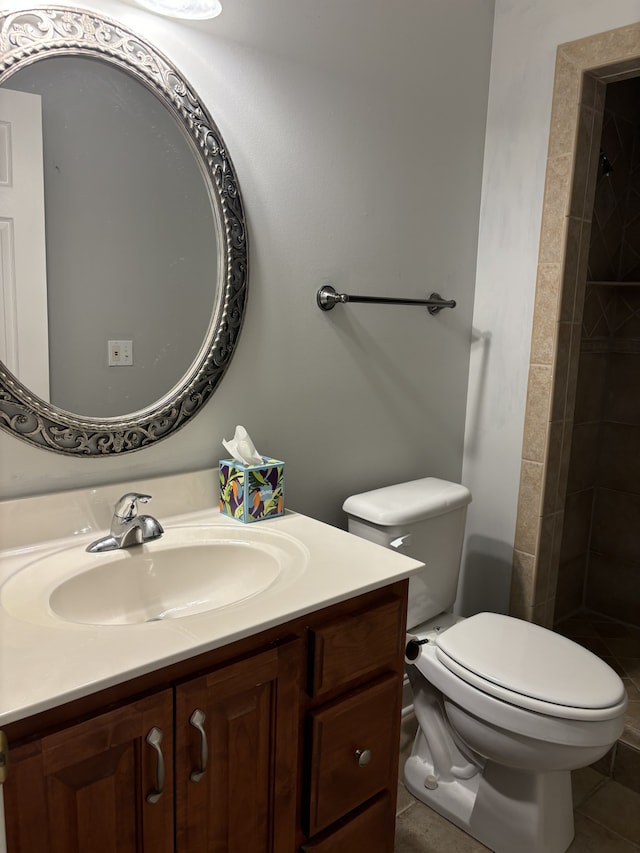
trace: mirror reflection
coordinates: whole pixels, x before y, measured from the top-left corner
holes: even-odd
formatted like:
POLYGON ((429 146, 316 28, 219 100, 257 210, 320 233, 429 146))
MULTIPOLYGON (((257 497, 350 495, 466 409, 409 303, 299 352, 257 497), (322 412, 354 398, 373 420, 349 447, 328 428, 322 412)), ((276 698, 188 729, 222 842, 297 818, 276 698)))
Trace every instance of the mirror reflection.
POLYGON ((172 112, 143 83, 111 63, 85 56, 52 56, 26 66, 7 79, 0 92, 1 119, 11 116, 12 147, 32 159, 24 164, 25 187, 14 187, 17 198, 2 201, 27 220, 31 241, 15 242, 16 308, 28 301, 28 311, 16 310, 18 319, 28 318, 21 328, 18 323, 13 359, 9 351, 4 361, 25 385, 43 399, 68 412, 97 419, 128 415, 161 399, 186 375, 205 341, 219 294, 221 277, 216 210, 193 144, 172 112))
MULTIPOLYGON (((36 103, 41 128, 25 135, 28 144, 10 147, 14 130, 6 115, 0 116, 0 200, 2 204, 25 156, 44 164, 37 182, 40 188, 17 196, 28 201, 40 197, 39 212, 29 211, 34 225, 19 229, 13 211, 0 216, 0 429, 40 449, 88 457, 137 451, 169 436, 189 422, 210 399, 222 379, 235 352, 244 317, 248 279, 247 233, 242 199, 230 155, 211 116, 180 71, 155 48, 122 25, 85 10, 52 6, 0 13, 0 99, 36 103), (19 275, 24 258, 33 259, 32 276, 19 275)), ((22 169, 33 181, 37 168, 22 169)))

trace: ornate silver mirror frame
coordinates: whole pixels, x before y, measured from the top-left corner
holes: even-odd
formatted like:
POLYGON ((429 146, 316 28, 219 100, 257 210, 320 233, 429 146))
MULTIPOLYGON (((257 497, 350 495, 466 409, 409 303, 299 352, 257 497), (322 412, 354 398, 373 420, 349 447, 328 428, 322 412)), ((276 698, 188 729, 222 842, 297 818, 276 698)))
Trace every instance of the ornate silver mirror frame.
POLYGON ((83 55, 114 63, 128 72, 150 89, 172 113, 183 128, 201 164, 223 233, 218 235, 223 275, 207 337, 190 369, 181 382, 156 403, 127 417, 109 418, 99 421, 67 413, 35 396, 0 361, 0 428, 40 448, 77 456, 101 456, 138 450, 165 438, 187 423, 206 403, 219 383, 233 355, 242 324, 248 285, 248 255, 246 225, 240 192, 234 169, 216 125, 187 82, 170 62, 146 42, 122 26, 89 12, 63 7, 50 7, 0 15, 0 84, 6 82, 15 71, 44 57, 62 55, 83 55))

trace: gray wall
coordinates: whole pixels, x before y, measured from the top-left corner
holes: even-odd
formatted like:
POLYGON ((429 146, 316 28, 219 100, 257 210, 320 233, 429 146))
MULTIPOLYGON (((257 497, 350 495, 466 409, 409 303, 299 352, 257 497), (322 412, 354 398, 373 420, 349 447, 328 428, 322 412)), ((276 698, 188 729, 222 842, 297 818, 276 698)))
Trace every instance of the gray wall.
POLYGON ((474 496, 467 518, 467 543, 463 560, 466 575, 479 575, 482 592, 468 604, 468 611, 487 606, 488 577, 482 575, 483 566, 501 565, 507 580, 512 561, 521 461, 532 321, 557 45, 638 22, 638 0, 534 0, 496 0, 487 124, 473 324, 476 332, 471 354, 463 480, 474 496))
POLYGON ((178 382, 193 361, 206 332, 214 301, 217 272, 217 252, 214 214, 198 162, 177 121, 145 86, 111 65, 84 57, 55 57, 32 64, 12 77, 6 86, 42 96, 51 403, 69 411, 98 418, 123 415, 156 401, 178 382), (134 362, 132 366, 107 366, 107 341, 132 339, 134 362))
POLYGON ((215 117, 238 171, 250 228, 250 294, 247 317, 236 355, 215 397, 190 425, 156 447, 120 458, 70 459, 37 450, 0 433, 0 490, 5 497, 215 466, 237 422, 247 427, 261 451, 287 460, 287 506, 342 525, 341 505, 347 494, 427 474, 459 480, 461 472, 493 9, 493 0, 399 0, 394 4, 336 0, 233 0, 213 22, 189 25, 163 19, 112 1, 92 6, 138 31, 178 64, 215 117), (327 280, 345 292, 422 297, 435 289, 459 302, 457 308, 433 318, 423 309, 352 305, 324 314, 315 307, 315 290, 327 280))

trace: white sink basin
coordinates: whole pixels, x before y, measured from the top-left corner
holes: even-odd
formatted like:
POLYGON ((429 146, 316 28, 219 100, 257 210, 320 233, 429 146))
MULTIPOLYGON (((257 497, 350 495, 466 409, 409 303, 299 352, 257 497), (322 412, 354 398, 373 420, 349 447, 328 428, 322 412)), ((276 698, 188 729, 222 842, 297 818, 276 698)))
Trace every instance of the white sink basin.
POLYGON ((235 605, 259 595, 272 587, 286 584, 303 572, 308 562, 308 550, 293 537, 268 530, 218 524, 207 526, 178 527, 167 530, 161 539, 131 548, 96 554, 87 553, 81 545, 53 552, 30 563, 11 577, 0 589, 0 599, 5 611, 24 619, 39 622, 55 619, 90 625, 126 625, 182 618, 235 605))

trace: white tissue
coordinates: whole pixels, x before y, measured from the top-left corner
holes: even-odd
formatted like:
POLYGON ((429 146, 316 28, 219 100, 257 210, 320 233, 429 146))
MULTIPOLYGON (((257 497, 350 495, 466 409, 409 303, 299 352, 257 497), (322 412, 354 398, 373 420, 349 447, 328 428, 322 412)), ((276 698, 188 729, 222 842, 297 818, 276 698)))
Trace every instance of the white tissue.
POLYGON ((223 439, 222 444, 235 460, 246 466, 263 464, 263 458, 257 451, 254 444, 246 430, 243 426, 239 425, 236 427, 233 439, 228 441, 223 439))

